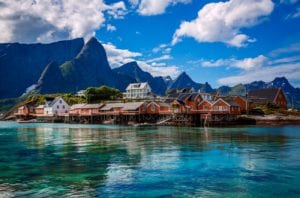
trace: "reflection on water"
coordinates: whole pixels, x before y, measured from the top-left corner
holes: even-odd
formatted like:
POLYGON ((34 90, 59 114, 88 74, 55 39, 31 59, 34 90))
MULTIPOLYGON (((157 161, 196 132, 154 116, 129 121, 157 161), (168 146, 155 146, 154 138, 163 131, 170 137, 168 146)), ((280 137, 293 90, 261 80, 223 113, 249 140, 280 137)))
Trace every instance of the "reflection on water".
POLYGON ((299 157, 300 149, 300 127, 263 127, 241 128, 185 128, 163 127, 146 127, 140 128, 94 125, 37 124, 27 124, 5 123, 1 122, 0 127, 0 194, 5 197, 14 196, 58 196, 62 195, 73 196, 77 195, 84 196, 140 197, 167 196, 237 196, 281 196, 287 193, 292 196, 299 196, 300 172, 300 161, 299 157))

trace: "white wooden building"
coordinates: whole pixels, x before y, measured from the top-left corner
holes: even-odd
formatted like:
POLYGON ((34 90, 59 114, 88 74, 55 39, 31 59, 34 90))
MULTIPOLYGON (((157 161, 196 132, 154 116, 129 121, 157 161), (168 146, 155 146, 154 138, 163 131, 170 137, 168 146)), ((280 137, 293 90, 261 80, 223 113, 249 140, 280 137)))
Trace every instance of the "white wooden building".
POLYGON ((125 98, 134 99, 138 99, 151 98, 152 96, 151 89, 150 85, 146 82, 142 82, 144 83, 133 83, 129 84, 127 88, 126 87, 126 92, 124 94, 125 98))
POLYGON ((68 113, 70 106, 64 101, 62 97, 57 97, 55 99, 51 99, 47 98, 45 101, 44 112, 45 115, 62 115, 68 113))

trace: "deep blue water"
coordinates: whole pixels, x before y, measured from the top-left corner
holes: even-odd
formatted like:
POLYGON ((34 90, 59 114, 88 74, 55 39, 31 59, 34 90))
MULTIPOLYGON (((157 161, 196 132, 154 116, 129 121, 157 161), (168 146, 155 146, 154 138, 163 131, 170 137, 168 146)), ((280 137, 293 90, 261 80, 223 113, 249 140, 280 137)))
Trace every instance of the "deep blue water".
POLYGON ((44 124, 19 124, 12 122, 0 122, 0 197, 103 197, 300 197, 300 126, 268 127, 228 128, 206 128, 145 127, 141 128, 114 126, 92 125, 44 124))

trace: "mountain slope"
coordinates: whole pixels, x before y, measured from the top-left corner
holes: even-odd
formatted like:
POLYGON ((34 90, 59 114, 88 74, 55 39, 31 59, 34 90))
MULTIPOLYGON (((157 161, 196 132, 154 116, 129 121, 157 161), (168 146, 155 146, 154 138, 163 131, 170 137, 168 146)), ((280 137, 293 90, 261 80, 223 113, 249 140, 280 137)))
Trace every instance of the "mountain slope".
POLYGON ((36 83, 40 76, 46 65, 53 61, 55 61, 60 64, 75 57, 78 54, 84 43, 83 39, 73 39, 75 40, 61 41, 49 44, 21 44, 17 43, 3 44, 0 45, 0 98, 4 98, 17 97, 24 93, 27 88, 32 85, 36 83))
POLYGON ((107 85, 112 87, 117 88, 123 91, 129 83, 134 82, 131 78, 118 74, 111 70, 108 62, 106 53, 104 47, 93 37, 87 42, 81 50, 76 57, 69 61, 67 61, 58 67, 55 65, 51 65, 51 69, 46 69, 45 74, 41 76, 36 91, 45 93, 66 92, 76 92, 82 89, 85 89, 92 86, 97 87, 103 85, 107 85), (54 81, 58 81, 56 85, 52 85, 54 81))

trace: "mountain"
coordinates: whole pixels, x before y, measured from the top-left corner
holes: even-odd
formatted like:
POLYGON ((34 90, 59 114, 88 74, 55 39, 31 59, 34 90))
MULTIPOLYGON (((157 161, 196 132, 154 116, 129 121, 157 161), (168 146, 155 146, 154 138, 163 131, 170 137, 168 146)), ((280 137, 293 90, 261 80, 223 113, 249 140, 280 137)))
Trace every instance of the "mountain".
POLYGON ((148 82, 151 88, 153 93, 160 95, 165 95, 165 92, 167 88, 167 86, 163 78, 164 77, 154 77, 149 73, 144 71, 138 66, 137 62, 130 62, 128 63, 112 70, 114 71, 118 74, 124 75, 130 77, 136 82, 148 82))
POLYGON ((14 43, 0 44, 0 98, 6 98, 17 97, 23 94, 26 89, 37 82, 42 72, 49 63, 54 61, 60 64, 75 57, 80 51, 84 44, 84 39, 73 39, 75 40, 61 41, 57 42, 48 44, 26 44, 14 43))
POLYGON ((196 90, 199 90, 200 86, 200 84, 193 81, 186 73, 187 72, 182 72, 174 81, 171 85, 170 88, 174 89, 175 88, 188 88, 192 87, 196 90))
POLYGON ((133 81, 131 78, 118 74, 111 70, 108 62, 106 53, 104 47, 93 37, 87 42, 81 50, 76 57, 71 60, 66 62, 59 66, 53 63, 47 66, 37 84, 36 91, 42 93, 69 92, 76 92, 82 89, 93 86, 98 87, 96 86, 106 85, 117 88, 123 91, 127 85, 133 81), (56 85, 52 84, 56 81, 56 85))
POLYGON ((298 107, 299 109, 300 105, 300 89, 298 88, 293 87, 285 77, 276 77, 273 81, 269 82, 259 81, 255 81, 248 84, 239 84, 232 87, 224 86, 218 88, 216 91, 222 95, 246 95, 246 92, 250 91, 250 90, 266 88, 281 88, 284 92, 287 97, 290 106, 298 107))

